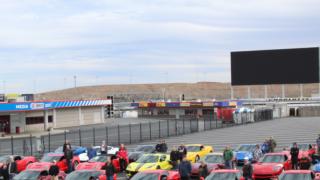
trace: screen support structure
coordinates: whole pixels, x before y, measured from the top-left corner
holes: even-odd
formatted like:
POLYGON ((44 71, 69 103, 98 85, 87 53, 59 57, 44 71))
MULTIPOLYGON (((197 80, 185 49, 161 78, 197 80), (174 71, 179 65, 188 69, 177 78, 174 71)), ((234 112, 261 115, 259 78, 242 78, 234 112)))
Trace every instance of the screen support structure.
POLYGON ((282 94, 282 98, 285 98, 286 97, 285 92, 285 84, 282 84, 281 86, 282 94))
POLYGON ((267 99, 268 99, 268 86, 266 85, 264 85, 264 98, 267 99))
POLYGON ((303 84, 300 84, 300 96, 301 98, 304 97, 303 92, 303 84))
POLYGON ((248 99, 251 99, 251 87, 249 85, 247 88, 248 94, 247 98, 248 96, 248 99))
MULTIPOLYGON (((231 99, 232 101, 234 98, 234 92, 232 84, 230 87, 230 88, 231 93, 230 91, 231 99)), ((320 88, 320 85, 319 86, 320 88)))

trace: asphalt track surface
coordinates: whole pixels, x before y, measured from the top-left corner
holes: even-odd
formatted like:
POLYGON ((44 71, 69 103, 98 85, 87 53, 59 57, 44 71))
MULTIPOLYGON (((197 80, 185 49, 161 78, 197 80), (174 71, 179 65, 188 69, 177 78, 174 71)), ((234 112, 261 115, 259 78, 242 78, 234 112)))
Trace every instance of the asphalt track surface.
MULTIPOLYGON (((196 144, 198 143, 213 146, 216 152, 222 151, 226 145, 231 145, 229 146, 235 147, 240 144, 253 144, 262 143, 267 137, 273 136, 277 142, 277 146, 276 150, 280 151, 284 148, 289 146, 292 142, 303 143, 315 143, 316 139, 320 133, 320 117, 303 117, 295 118, 290 117, 286 118, 278 119, 268 121, 264 121, 256 123, 230 127, 221 129, 217 129, 175 137, 172 137, 165 139, 170 149, 174 146, 180 145, 180 143, 189 144, 196 144)), ((129 149, 133 148, 137 145, 142 144, 155 144, 155 141, 150 141, 128 146, 129 149)), ((119 179, 126 179, 123 175, 119 175, 119 179)))

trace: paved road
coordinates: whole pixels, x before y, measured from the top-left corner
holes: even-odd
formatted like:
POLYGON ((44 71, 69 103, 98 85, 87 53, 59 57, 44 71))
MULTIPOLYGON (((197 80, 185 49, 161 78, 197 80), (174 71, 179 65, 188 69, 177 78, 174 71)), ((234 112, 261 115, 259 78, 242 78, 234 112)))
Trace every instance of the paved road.
MULTIPOLYGON (((278 146, 277 147, 278 150, 286 147, 293 142, 304 143, 315 143, 315 139, 317 138, 320 133, 320 117, 304 117, 294 118, 290 117, 288 118, 278 119, 250 124, 225 128, 221 129, 217 129, 175 137, 171 137, 166 139, 166 141, 170 147, 184 143, 186 144, 191 143, 199 143, 211 145, 215 148, 216 151, 221 151, 226 145, 230 145, 234 146, 239 144, 252 143, 261 143, 268 137, 273 136, 277 142, 278 146)), ((152 142, 145 142, 139 144, 156 143, 151 141, 152 142)), ((134 145, 129 146, 131 149, 134 145)))

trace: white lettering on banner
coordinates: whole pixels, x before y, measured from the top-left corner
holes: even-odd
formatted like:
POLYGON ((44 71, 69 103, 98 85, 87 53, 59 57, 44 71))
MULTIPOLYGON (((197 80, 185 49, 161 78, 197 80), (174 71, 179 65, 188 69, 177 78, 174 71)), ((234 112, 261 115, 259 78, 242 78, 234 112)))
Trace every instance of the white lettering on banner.
POLYGON ((20 104, 22 105, 16 105, 16 109, 28 109, 28 105, 20 104))
POLYGON ((44 103, 31 103, 31 109, 44 109, 45 105, 44 103))

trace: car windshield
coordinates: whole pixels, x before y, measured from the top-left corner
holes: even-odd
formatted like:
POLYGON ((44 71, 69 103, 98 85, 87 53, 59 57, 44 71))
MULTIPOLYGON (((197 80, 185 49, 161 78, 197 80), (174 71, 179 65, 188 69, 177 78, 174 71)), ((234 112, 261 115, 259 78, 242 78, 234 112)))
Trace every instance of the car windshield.
POLYGON ((135 151, 149 152, 153 152, 154 148, 153 146, 139 146, 137 147, 136 147, 135 151))
POLYGON ((145 155, 141 157, 135 162, 140 163, 154 163, 158 162, 159 156, 153 155, 145 155))
POLYGON ((200 146, 186 146, 187 152, 199 152, 200 150, 200 146))
POLYGON ((311 175, 312 174, 282 174, 279 178, 279 180, 311 180, 313 179, 311 175))
POLYGON ((96 178, 100 178, 99 177, 101 173, 100 171, 73 171, 73 172, 68 175, 67 174, 66 180, 85 180, 89 179, 92 176, 96 178))
POLYGON ((136 174, 135 176, 133 176, 131 180, 157 180, 159 175, 156 173, 140 173, 136 174))
POLYGON ((224 162, 223 157, 222 155, 208 155, 204 157, 203 161, 207 163, 214 163, 219 164, 224 162))
POLYGON ((93 157, 93 158, 88 161, 90 162, 106 162, 108 157, 109 156, 97 156, 93 157))
POLYGON ((129 159, 137 159, 141 157, 143 155, 140 153, 129 153, 129 156, 128 154, 129 159))
POLYGON ((12 179, 17 180, 26 180, 37 179, 39 177, 40 173, 40 171, 36 171, 26 170, 27 171, 23 171, 17 175, 12 179))
POLYGON ((267 155, 263 157, 261 161, 263 163, 280 163, 284 162, 284 156, 282 155, 267 155))
MULTIPOLYGON (((213 173, 209 175, 205 180, 235 180, 237 176, 237 174, 235 173, 213 173)), ((239 177, 238 178, 239 180, 239 177)))
POLYGON ((52 156, 46 155, 39 161, 42 162, 52 162, 57 161, 58 162, 61 158, 61 156, 52 156))
POLYGON ((0 159, 0 163, 7 163, 8 159, 9 161, 9 156, 1 156, 0 159))
POLYGON ((253 152, 255 148, 255 145, 240 145, 237 149, 237 151, 244 151, 253 152))

